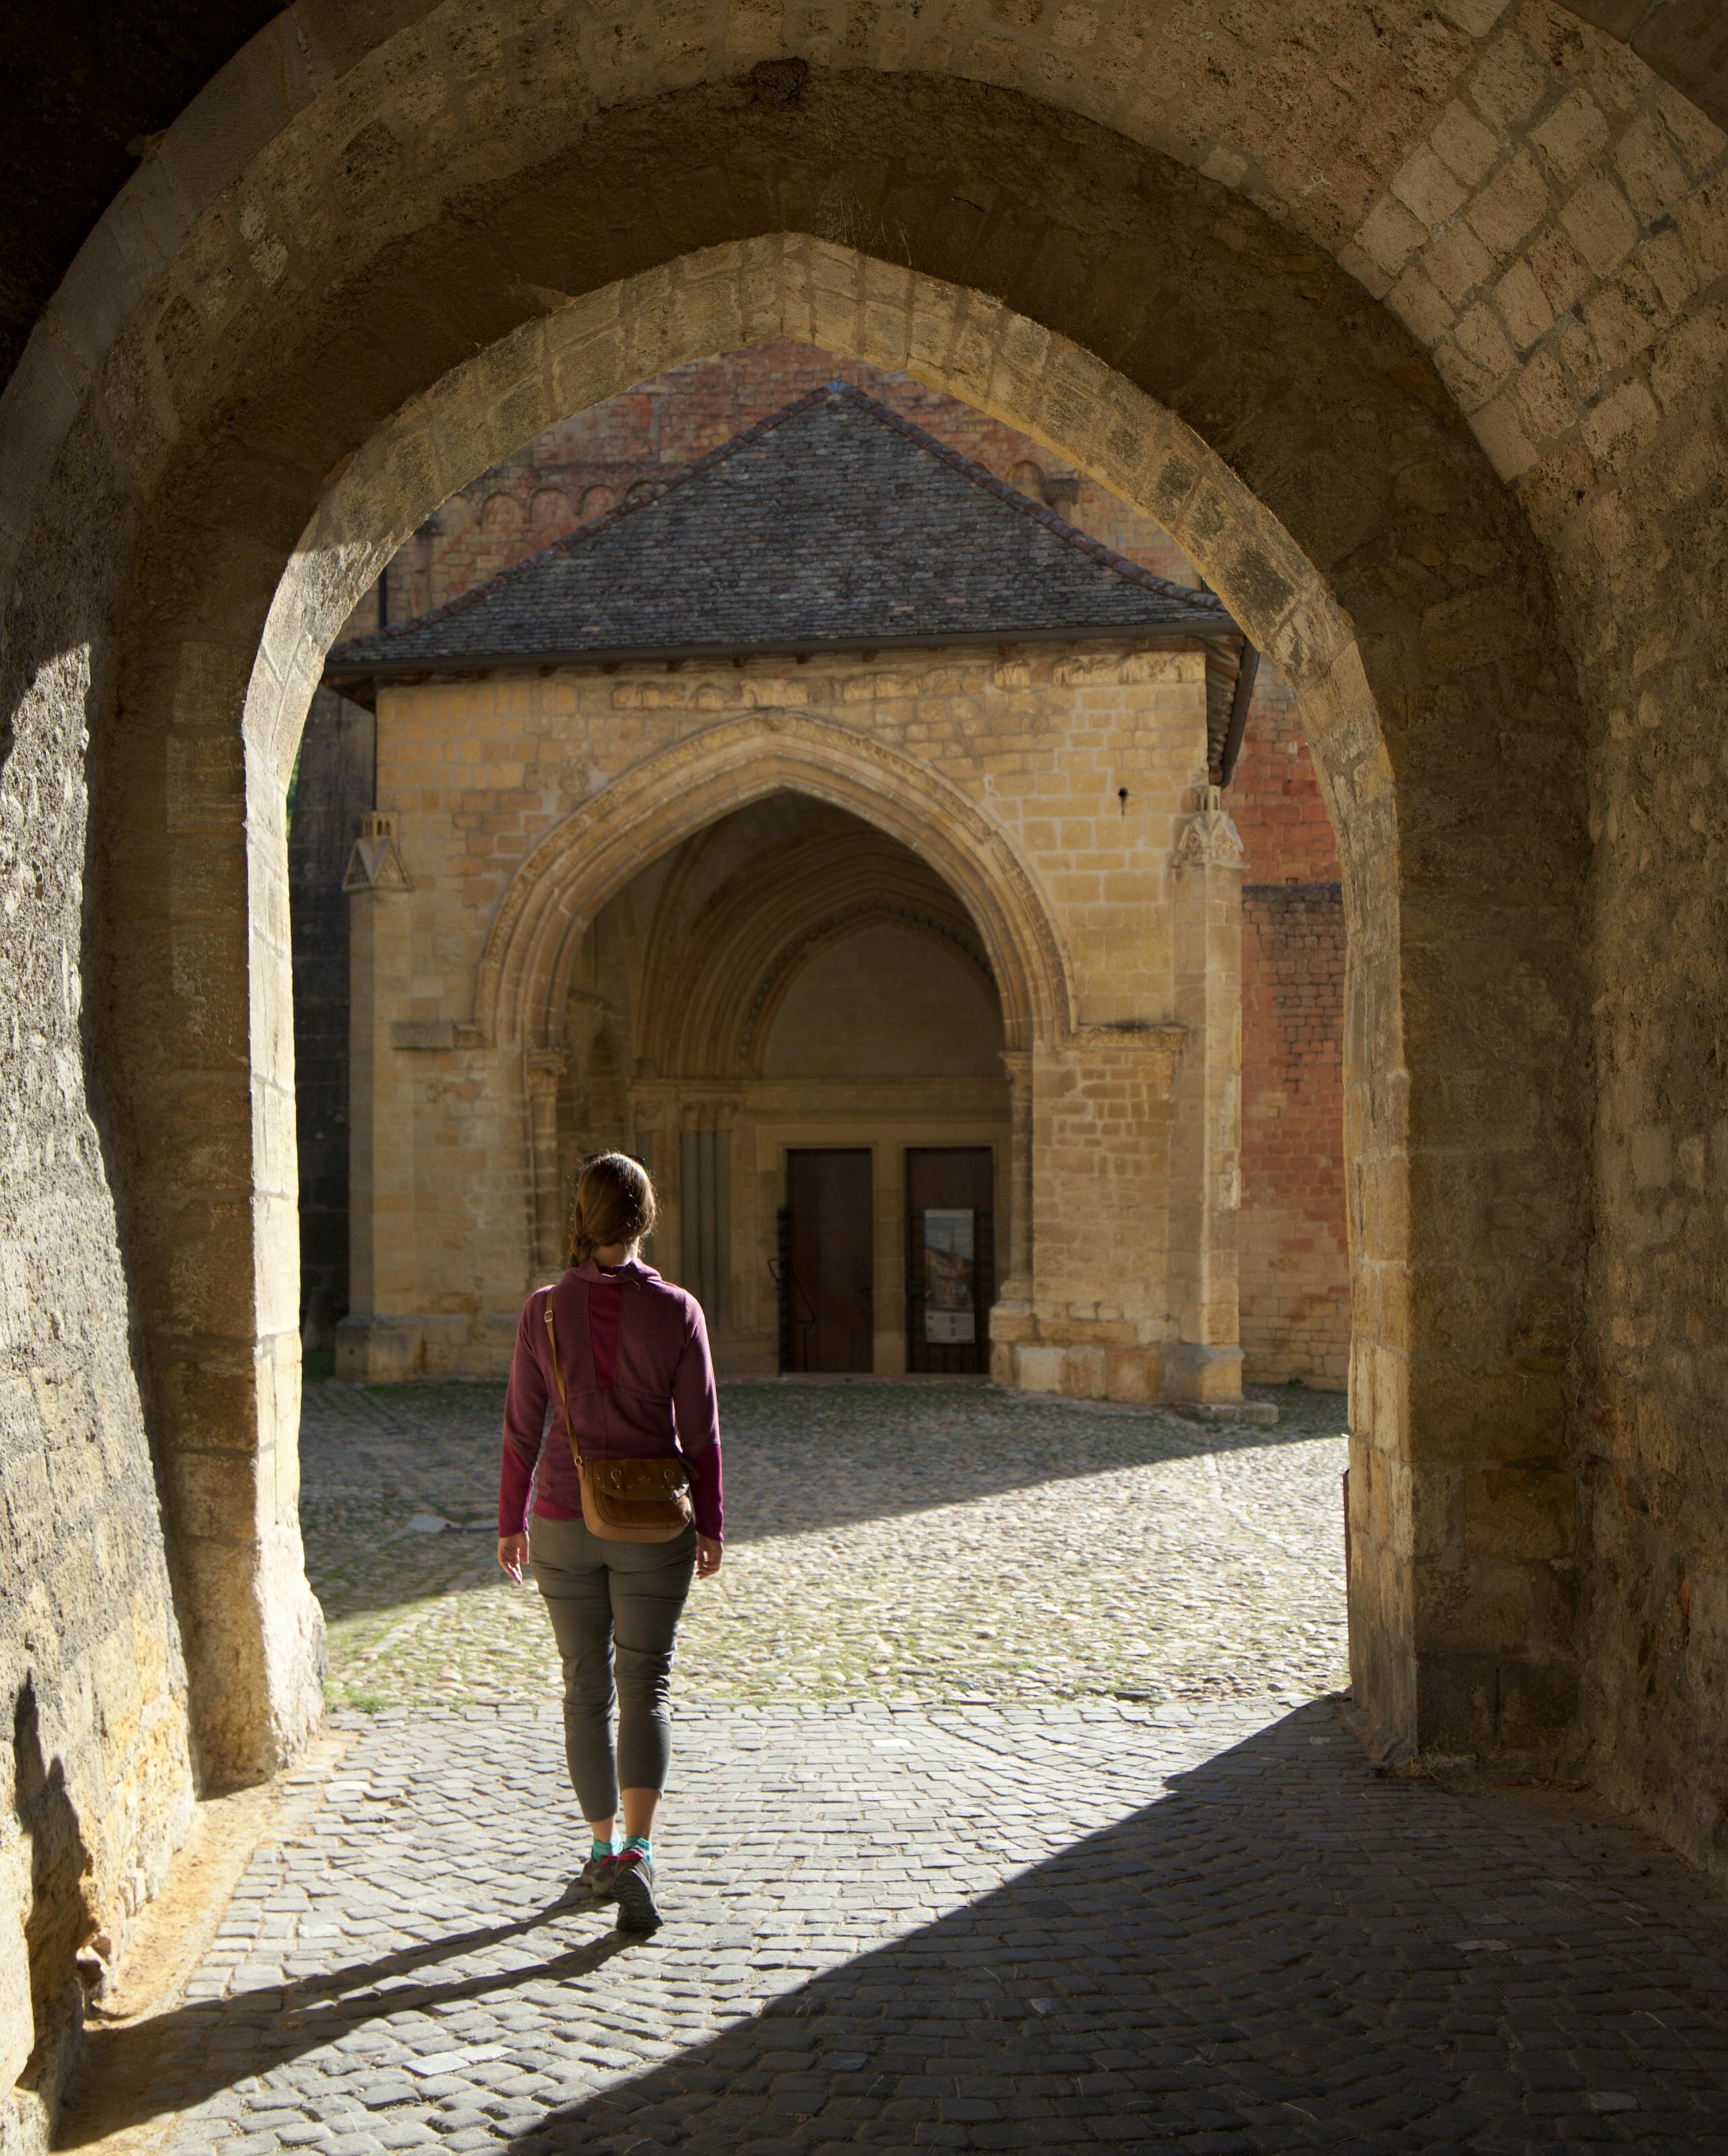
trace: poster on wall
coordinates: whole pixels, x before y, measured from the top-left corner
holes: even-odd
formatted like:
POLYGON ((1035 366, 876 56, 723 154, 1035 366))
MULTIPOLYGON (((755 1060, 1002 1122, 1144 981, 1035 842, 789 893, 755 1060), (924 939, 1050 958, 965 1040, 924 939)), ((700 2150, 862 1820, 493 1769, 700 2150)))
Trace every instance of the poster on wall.
POLYGON ((976 1340, 976 1214, 972 1209, 926 1209, 922 1214, 925 1291, 925 1331, 926 1342, 935 1344, 969 1344, 976 1340))

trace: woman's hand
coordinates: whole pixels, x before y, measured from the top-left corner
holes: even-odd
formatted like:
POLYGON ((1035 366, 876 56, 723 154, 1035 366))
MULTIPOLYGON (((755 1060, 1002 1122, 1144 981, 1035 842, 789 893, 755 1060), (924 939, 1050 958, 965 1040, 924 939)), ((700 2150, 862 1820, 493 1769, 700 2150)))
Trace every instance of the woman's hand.
POLYGON ((523 1571, 528 1562, 529 1539, 526 1532, 501 1537, 498 1539, 498 1559, 500 1565, 515 1584, 521 1584, 523 1571))
POLYGON ((723 1548, 721 1542, 698 1534, 695 1577, 700 1580, 713 1577, 721 1568, 723 1548))

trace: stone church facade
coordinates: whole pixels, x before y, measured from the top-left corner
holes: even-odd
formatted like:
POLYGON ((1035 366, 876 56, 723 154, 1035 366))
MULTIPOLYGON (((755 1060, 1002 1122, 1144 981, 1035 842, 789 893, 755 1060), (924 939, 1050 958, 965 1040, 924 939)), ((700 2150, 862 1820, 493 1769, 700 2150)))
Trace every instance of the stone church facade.
MULTIPOLYGON (((681 628, 648 627, 589 663, 405 667, 444 609, 470 624, 496 578, 548 543, 656 516, 648 497, 835 371, 833 356, 783 341, 654 381, 556 429, 449 504, 397 561, 351 627, 308 731, 294 825, 303 1213, 310 1337, 336 1315, 312 1301, 352 1247, 337 1367, 368 1378, 500 1368, 525 1286, 556 1264, 570 1182, 586 1151, 619 1144, 652 1163, 664 1196, 654 1259, 704 1300, 723 1369, 984 1370, 1023 1386, 1122 1398, 1233 1396, 1245 1374, 1341 1384, 1349 1342, 1339 1070, 1343 952, 1336 856, 1288 692, 1270 666, 1243 680, 1245 731, 1223 772, 1232 654, 1190 640, 1049 633, 1050 594, 1008 597, 992 639, 906 641, 885 617, 838 646, 818 598, 782 625, 807 648, 667 655, 681 628), (640 798, 621 840, 630 875, 586 898, 554 968, 556 1011, 497 1004, 500 918, 543 903, 536 879, 581 877, 622 790, 640 798), (351 911, 352 1067, 344 1081, 334 888, 345 870, 351 911), (956 1312, 938 1307, 924 1222, 966 1241, 956 1312), (372 774, 354 746, 375 725, 376 836, 345 855, 336 838, 372 810, 372 774), (352 1213, 315 1211, 351 1129, 352 1213), (1008 882, 1029 893, 1028 949, 1004 961, 1008 882), (971 850, 964 886, 933 865, 931 835, 971 850), (708 773, 707 821, 689 827, 689 773, 708 773), (389 651, 392 672, 370 677, 358 653, 389 651), (1205 790, 1227 775, 1234 826, 1205 790)), ((892 412, 995 482, 997 526, 1054 529, 1182 589, 1199 581, 1167 534, 1002 424, 910 381, 850 368, 892 412)), ((700 582, 725 568, 661 541, 665 573, 700 582)), ((813 505, 844 526, 844 488, 813 505)))

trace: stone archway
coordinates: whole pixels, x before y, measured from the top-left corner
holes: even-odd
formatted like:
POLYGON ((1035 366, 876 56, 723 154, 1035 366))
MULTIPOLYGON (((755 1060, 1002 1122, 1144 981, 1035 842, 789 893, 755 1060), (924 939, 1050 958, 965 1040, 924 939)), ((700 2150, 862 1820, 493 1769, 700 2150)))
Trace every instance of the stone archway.
MULTIPOLYGON (((1357 1426, 1366 1441, 1356 1482, 1357 1638, 1366 1666, 1387 1641, 1409 1637, 1405 1302, 1407 1173, 1396 787, 1373 696, 1350 617, 1280 522, 1193 430, 1096 357, 989 297, 804 234, 776 234, 700 254, 535 321, 405 408, 344 467, 303 535, 274 600, 247 697, 247 733, 262 759, 284 773, 328 642, 397 541, 457 485, 567 408, 601 400, 657 367, 787 334, 914 375, 1003 418, 1157 517, 1195 559, 1256 642, 1279 662, 1295 689, 1343 855, 1351 950, 1346 1081, 1355 1282, 1360 1320, 1354 1370, 1357 1426)), ((536 934, 551 938, 532 963, 541 986, 538 1009, 518 1006, 521 1037, 543 1034, 556 1008, 556 951, 573 947, 549 883, 536 874, 505 901, 483 970, 474 1019, 484 1033, 515 994, 536 934)), ((1377 1721, 1395 1731, 1413 1710, 1390 1648, 1377 1721)), ((1008 1009, 1031 1007, 1009 969, 1008 1009)), ((1014 947, 1006 934, 992 942, 992 960, 1014 947)), ((987 910, 975 876, 960 885, 987 910)))
MULTIPOLYGON (((402 413, 342 473, 300 543, 274 604, 246 701, 249 758, 264 783, 251 789, 254 840, 265 836, 315 657, 382 552, 434 506, 433 495, 561 408, 625 388, 649 361, 662 367, 759 333, 803 335, 885 365, 900 365, 1006 418, 1157 516, 1195 557, 1259 645, 1276 656, 1295 689, 1340 838, 1352 939, 1346 1077, 1359 1325, 1354 1377, 1361 1434, 1356 1531, 1358 1667, 1381 1723, 1397 1730, 1413 1716, 1409 1522, 1414 1502, 1409 1446, 1410 1339, 1402 1282, 1409 1279, 1400 889, 1395 781, 1361 652, 1338 601, 1272 515, 1181 422, 1095 357, 981 295, 807 238, 777 236, 695 257, 529 327, 402 413)), ((254 943, 254 993, 267 980, 272 959, 254 943)), ((283 1086, 265 1093, 285 1118, 290 1095, 283 1086)))
MULTIPOLYGON (((1315 10, 1289 0, 1000 10, 888 0, 868 11, 662 10, 418 0, 366 13, 295 0, 148 151, 45 312, 0 406, 0 563, 8 583, 0 788, 13 1003, 7 1332, 26 1457, 66 1463, 7 1492, 40 1594, 88 1621, 5 1633, 95 1840, 90 1907, 115 1912, 159 1876, 190 1789, 187 1730, 208 1783, 255 1777, 293 1753, 317 1712, 315 1614, 300 1583, 295 1511, 294 1216, 274 743, 247 743, 241 715, 284 567, 346 463, 433 386, 576 303, 699 255, 802 229, 984 298, 960 343, 908 345, 940 381, 1042 384, 1049 352, 1093 355, 1052 390, 1048 439, 1135 465, 1141 394, 1194 430, 1131 490, 1192 515, 1192 549, 1252 616, 1211 515, 1220 464, 1268 508, 1321 583, 1317 649, 1346 615, 1390 773, 1341 824, 1371 829, 1397 900, 1397 992, 1354 997, 1358 1430, 1357 1696, 1384 1729, 1432 1753, 1578 1762, 1705 1861, 1723 1861, 1728 1727, 1720 1708, 1720 1106, 1723 773, 1718 747, 1725 144, 1695 107, 1551 0, 1315 10), (105 1597, 85 1594, 86 1551, 108 1534, 105 1597)), ((807 281, 808 335, 875 305, 825 259, 807 281)), ((510 439, 582 392, 577 359, 562 389, 504 374, 510 439)), ((662 363, 651 291, 634 373, 662 363)), ((1305 706, 1318 739, 1333 692, 1316 680, 1305 706)), ((302 616, 267 654, 286 680, 302 616)), ((709 347, 757 331, 716 319, 709 347)))
POLYGON ((857 730, 792 711, 767 710, 701 731, 644 759, 559 825, 522 862, 492 920, 475 987, 474 1028, 485 1044, 520 1043, 527 1050, 556 1047, 571 963, 582 932, 599 907, 646 862, 729 811, 781 790, 808 794, 874 824, 926 860, 960 896, 978 927, 999 989, 1010 1049, 1071 1029, 1075 1020, 1069 963, 1057 925, 1005 834, 940 773, 857 730))
MULTIPOLYGON (((299 295, 264 340, 231 336, 219 371, 246 386, 208 443, 182 418, 146 485, 138 579, 127 593, 105 752, 98 921, 127 918, 126 963, 111 953, 96 1037, 131 1214, 162 1221, 174 1265, 141 1251, 136 1277, 177 1547, 189 1568, 213 1519, 246 1517, 233 1556, 260 1612, 288 1606, 282 1513, 295 1380, 284 1055, 277 782, 297 713, 269 680, 247 729, 244 849, 238 724, 263 637, 265 675, 286 685, 316 652, 311 613, 270 608, 306 519, 399 409, 431 444, 441 397, 456 417, 490 398, 509 439, 685 351, 717 350, 759 333, 751 278, 742 319, 727 312, 724 282, 686 286, 685 256, 758 270, 765 237, 878 188, 913 267, 808 245, 796 285, 806 336, 886 357, 1024 425, 1167 522, 1297 685, 1341 834, 1353 907, 1351 1096, 1360 1327, 1356 1578, 1361 1681, 1377 1720, 1443 1748, 1550 1749, 1570 1717, 1566 1537, 1529 1556, 1520 1528, 1464 1528, 1466 1489, 1490 1517, 1565 1514, 1563 1342, 1573 1329, 1580 1160, 1575 1074, 1564 1053, 1578 1006, 1573 936, 1582 853, 1573 705, 1547 650, 1545 575, 1498 482, 1402 331, 1355 296, 1311 298, 1255 212, 1097 126, 1010 93, 864 73, 804 79, 790 101, 688 90, 595 122, 571 167, 500 183, 515 256, 455 261, 449 226, 392 250, 365 295, 366 365, 346 343, 351 287, 321 316, 299 295), (534 340, 555 295, 604 295, 582 346, 542 369, 534 340), (638 171, 645 157, 664 161, 654 230, 605 204, 606 174, 638 171), (233 1132, 193 1188, 173 1132, 187 1112, 233 1132), (460 334, 422 335, 421 299, 463 290, 470 301, 460 334), (1445 591, 1397 568, 1407 542, 1457 562, 1445 591), (558 202, 578 166, 592 216, 577 244, 558 202), (602 228, 630 235, 603 281, 588 238, 602 228), (1174 406, 1230 448, 1239 477, 1187 427, 1160 416, 1174 406), (1431 535, 1456 515, 1477 535, 1454 557, 1431 535), (1513 1295, 1515 1334, 1475 1321, 1513 1295), (930 280, 966 301, 923 314, 930 280), (1204 317, 1189 306, 1198 260, 1208 271, 1204 317), (255 1454, 236 1458, 235 1424, 261 1432, 255 1454), (1244 354, 1276 355, 1276 394, 1244 354), (605 315, 630 290, 643 303, 629 321, 605 315), (999 206, 994 226, 974 223, 980 190, 999 206), (724 188, 705 156, 729 142, 724 188), (187 572, 195 531, 209 573, 187 572), (260 464, 284 427, 295 446, 260 464)), ((274 1614, 244 1656, 196 1657, 195 1686, 229 1702, 206 1717, 236 1760, 295 1722, 304 1674, 274 1614)), ((404 528, 402 499, 305 562, 336 603, 349 545, 363 581, 404 528)), ((430 502, 485 460, 471 444, 418 470, 408 498, 430 502)))

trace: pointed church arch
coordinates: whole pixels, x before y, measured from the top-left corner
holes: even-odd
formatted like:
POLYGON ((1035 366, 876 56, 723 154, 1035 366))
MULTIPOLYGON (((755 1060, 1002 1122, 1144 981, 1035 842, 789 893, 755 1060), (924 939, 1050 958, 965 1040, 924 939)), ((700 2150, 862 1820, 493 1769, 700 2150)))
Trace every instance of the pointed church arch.
POLYGON ((1070 962, 1042 892, 1008 836, 961 788, 886 742, 843 725, 792 711, 767 710, 710 727, 657 751, 622 774, 546 836, 516 870, 491 925, 476 980, 474 1024, 486 1045, 519 1042, 527 1051, 559 1047, 568 979, 582 935, 596 912, 648 862, 723 815, 778 791, 801 793, 850 813, 898 839, 935 869, 961 897, 979 932, 1002 998, 1008 1045, 1018 1050, 1072 1030, 1074 1020, 1070 962))

